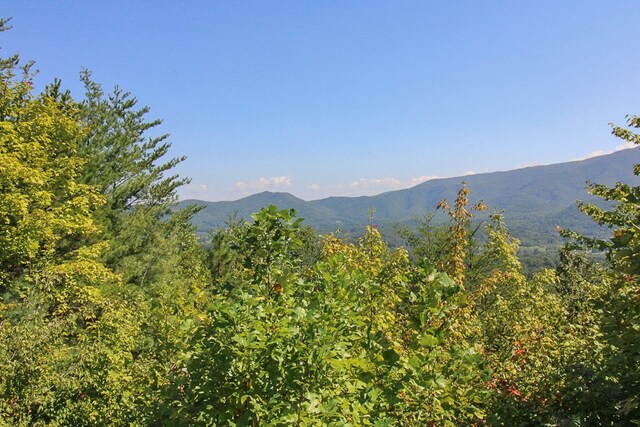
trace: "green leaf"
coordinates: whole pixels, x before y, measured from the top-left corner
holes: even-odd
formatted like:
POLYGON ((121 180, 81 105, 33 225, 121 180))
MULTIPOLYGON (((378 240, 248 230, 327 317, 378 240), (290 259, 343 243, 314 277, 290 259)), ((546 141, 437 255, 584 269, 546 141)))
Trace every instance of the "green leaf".
POLYGON ((432 335, 427 334, 423 334, 419 337, 418 341, 420 345, 427 347, 431 347, 436 346, 439 342, 438 338, 432 335))

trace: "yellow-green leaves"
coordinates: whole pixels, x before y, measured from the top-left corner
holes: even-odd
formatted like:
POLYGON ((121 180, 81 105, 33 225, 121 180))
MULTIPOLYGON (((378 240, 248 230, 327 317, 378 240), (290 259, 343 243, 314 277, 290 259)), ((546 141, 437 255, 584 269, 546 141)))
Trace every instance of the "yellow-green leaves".
POLYGON ((77 140, 84 134, 74 109, 63 108, 54 100, 46 96, 36 97, 20 93, 22 82, 3 81, 0 88, 4 102, 0 126, 0 216, 2 223, 0 230, 0 265, 5 281, 21 275, 25 271, 55 256, 61 256, 78 245, 73 242, 98 231, 91 214, 102 200, 94 188, 76 182, 83 162, 77 153, 77 140))

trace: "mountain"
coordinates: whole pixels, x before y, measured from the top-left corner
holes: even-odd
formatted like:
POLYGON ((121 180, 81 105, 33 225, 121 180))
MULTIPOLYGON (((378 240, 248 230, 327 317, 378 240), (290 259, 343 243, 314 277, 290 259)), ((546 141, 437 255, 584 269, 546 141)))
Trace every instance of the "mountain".
POLYGON ((305 201, 287 193, 262 192, 233 202, 207 202, 196 200, 184 200, 180 205, 191 204, 206 206, 193 219, 199 232, 225 226, 226 219, 233 215, 248 219, 250 214, 269 204, 274 204, 281 208, 294 208, 305 221, 323 234, 338 229, 349 232, 359 232, 368 221, 369 213, 374 208, 375 221, 388 234, 395 223, 411 224, 429 212, 433 212, 437 203, 443 199, 454 200, 463 180, 470 190, 471 204, 481 200, 491 209, 504 210, 505 219, 513 234, 522 240, 523 246, 541 246, 560 242, 555 226, 570 228, 587 233, 597 233, 600 229, 576 208, 576 200, 595 201, 584 189, 587 181, 608 185, 612 185, 619 181, 635 185, 640 185, 640 179, 633 175, 633 165, 640 162, 640 150, 629 149, 585 160, 459 177, 430 180, 411 188, 383 193, 375 196, 349 197, 333 197, 312 201, 305 201))
POLYGON ((283 209, 295 209, 299 217, 304 218, 306 224, 312 225, 318 229, 328 227, 337 221, 337 217, 331 209, 305 201, 287 193, 262 192, 234 201, 208 202, 197 200, 187 200, 180 202, 179 207, 191 204, 206 207, 195 215, 194 222, 199 233, 225 226, 228 219, 234 215, 245 219, 250 219, 250 215, 271 204, 283 209))

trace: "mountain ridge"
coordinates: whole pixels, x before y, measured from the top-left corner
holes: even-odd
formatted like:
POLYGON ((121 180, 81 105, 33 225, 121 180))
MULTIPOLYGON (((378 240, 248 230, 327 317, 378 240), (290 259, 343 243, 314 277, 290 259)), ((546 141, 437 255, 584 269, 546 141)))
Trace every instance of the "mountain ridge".
MULTIPOLYGON (((417 219, 434 210, 437 203, 443 199, 453 200, 463 181, 470 190, 470 202, 475 203, 481 200, 492 210, 504 210, 505 220, 515 236, 521 238, 525 246, 547 241, 557 241, 556 225, 575 229, 580 232, 593 232, 597 230, 587 217, 578 212, 576 201, 581 199, 588 202, 597 201, 585 191, 585 185, 589 181, 612 186, 619 181, 638 186, 640 179, 633 174, 633 165, 640 162, 640 150, 632 148, 592 158, 548 165, 537 165, 506 171, 496 171, 457 177, 432 179, 410 188, 384 192, 377 195, 352 197, 336 196, 307 201, 285 192, 262 192, 233 201, 209 202, 193 199, 181 201, 180 205, 194 204, 206 207, 193 218, 199 233, 225 226, 226 219, 233 214, 248 220, 250 214, 269 204, 274 204, 281 208, 292 208, 311 225, 322 233, 332 232, 339 228, 349 232, 358 232, 368 220, 371 209, 375 210, 375 221, 388 230, 392 224, 414 224, 417 219), (537 238, 532 240, 535 234, 541 234, 537 238)), ((480 219, 487 218, 485 213, 480 219)))

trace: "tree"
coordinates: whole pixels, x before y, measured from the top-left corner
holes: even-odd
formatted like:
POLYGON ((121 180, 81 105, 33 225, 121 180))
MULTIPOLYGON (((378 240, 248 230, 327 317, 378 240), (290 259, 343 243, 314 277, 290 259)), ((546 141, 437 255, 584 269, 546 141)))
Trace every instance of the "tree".
MULTIPOLYGON (((594 391, 601 397, 595 415, 611 423, 628 424, 638 423, 640 418, 640 326, 640 187, 618 182, 614 187, 590 183, 588 187, 589 192, 609 202, 608 207, 601 207, 594 204, 578 204, 581 210, 599 224, 614 230, 610 239, 589 238, 570 231, 563 231, 564 235, 573 238, 578 246, 605 252, 611 269, 608 279, 603 283, 605 291, 601 300, 597 301, 597 307, 601 314, 600 331, 605 344, 597 376, 598 389, 594 391)), ((613 135, 636 145, 640 144, 640 136, 632 130, 640 128, 640 118, 636 116, 627 116, 627 127, 611 125, 613 135)), ((575 404, 584 413, 588 413, 590 408, 585 408, 590 402, 587 396, 575 404)), ((640 163, 634 166, 634 175, 640 175, 640 163)))
POLYGON ((300 250, 307 233, 291 211, 270 206, 255 214, 253 222, 241 225, 215 239, 215 246, 224 256, 214 257, 216 277, 206 318, 199 322, 184 375, 177 374, 172 421, 185 424, 290 425, 465 425, 483 419, 482 405, 488 393, 483 384, 487 379, 483 358, 471 343, 454 335, 455 319, 464 304, 461 288, 445 275, 428 266, 412 268, 405 250, 389 250, 374 225, 367 226, 364 236, 354 245, 330 235, 323 237, 322 252, 309 269, 306 250, 300 250))
POLYGON ((84 160, 78 155, 76 142, 85 133, 79 123, 79 112, 77 106, 59 104, 53 99, 45 95, 37 97, 32 94, 30 67, 26 66, 20 79, 14 79, 14 70, 8 67, 0 78, 0 156, 0 186, 2 193, 0 200, 0 216, 2 220, 0 231, 0 286, 4 288, 54 259, 65 259, 79 246, 68 243, 69 239, 78 241, 84 236, 96 234, 97 228, 90 215, 102 202, 102 198, 93 187, 77 182, 84 160))
MULTIPOLYGON (((0 73, 1 71, 6 78, 8 73, 12 73, 17 66, 19 62, 19 56, 16 54, 8 58, 0 58, 0 73)), ((9 24, 12 18, 0 18, 0 33, 10 30, 12 28, 9 24)))
POLYGON ((165 168, 153 165, 162 152, 153 141, 142 142, 123 157, 101 157, 101 171, 117 170, 132 155, 114 190, 87 169, 100 155, 97 145, 88 150, 87 140, 101 141, 109 151, 109 135, 125 139, 134 130, 146 127, 134 115, 122 114, 109 123, 106 104, 103 119, 114 127, 102 127, 87 118, 86 105, 77 103, 57 80, 41 94, 33 94, 29 63, 19 71, 17 60, 2 61, 0 83, 0 419, 14 425, 95 425, 108 420, 111 425, 150 425, 161 417, 169 374, 183 356, 191 319, 198 314, 205 274, 200 247, 189 221, 189 209, 170 214, 170 203, 175 199, 175 178, 162 179, 165 168), (129 189, 117 191, 120 183, 129 189))
MULTIPOLYGON (((106 197, 106 202, 100 211, 96 221, 104 227, 104 239, 111 242, 104 259, 107 264, 124 275, 125 281, 143 285, 156 282, 169 269, 163 269, 163 263, 158 261, 158 247, 166 254, 173 252, 166 246, 170 242, 167 238, 181 228, 189 227, 189 221, 196 208, 188 207, 170 221, 177 199, 176 189, 190 180, 167 174, 186 157, 171 158, 165 161, 170 147, 167 134, 156 136, 148 136, 161 124, 160 120, 147 121, 148 107, 137 108, 137 99, 116 87, 112 95, 105 95, 100 85, 91 80, 91 73, 85 69, 80 75, 85 87, 85 98, 81 104, 80 115, 87 132, 80 145, 80 154, 87 159, 83 169, 82 180, 87 184, 97 186, 106 197)), ((184 242, 173 241, 174 249, 178 251, 184 242)))
POLYGON ((0 419, 14 425, 32 425, 40 423, 86 425, 101 419, 113 419, 115 423, 133 423, 141 418, 142 389, 149 379, 146 356, 134 361, 131 354, 136 349, 140 323, 136 321, 136 295, 112 293, 121 280, 98 260, 106 245, 85 243, 94 239, 101 231, 92 214, 105 202, 98 189, 79 180, 84 163, 77 143, 86 134, 80 120, 79 106, 72 102, 62 102, 46 93, 34 96, 29 65, 25 66, 20 77, 15 77, 15 69, 8 65, 0 75, 0 230, 0 419))

